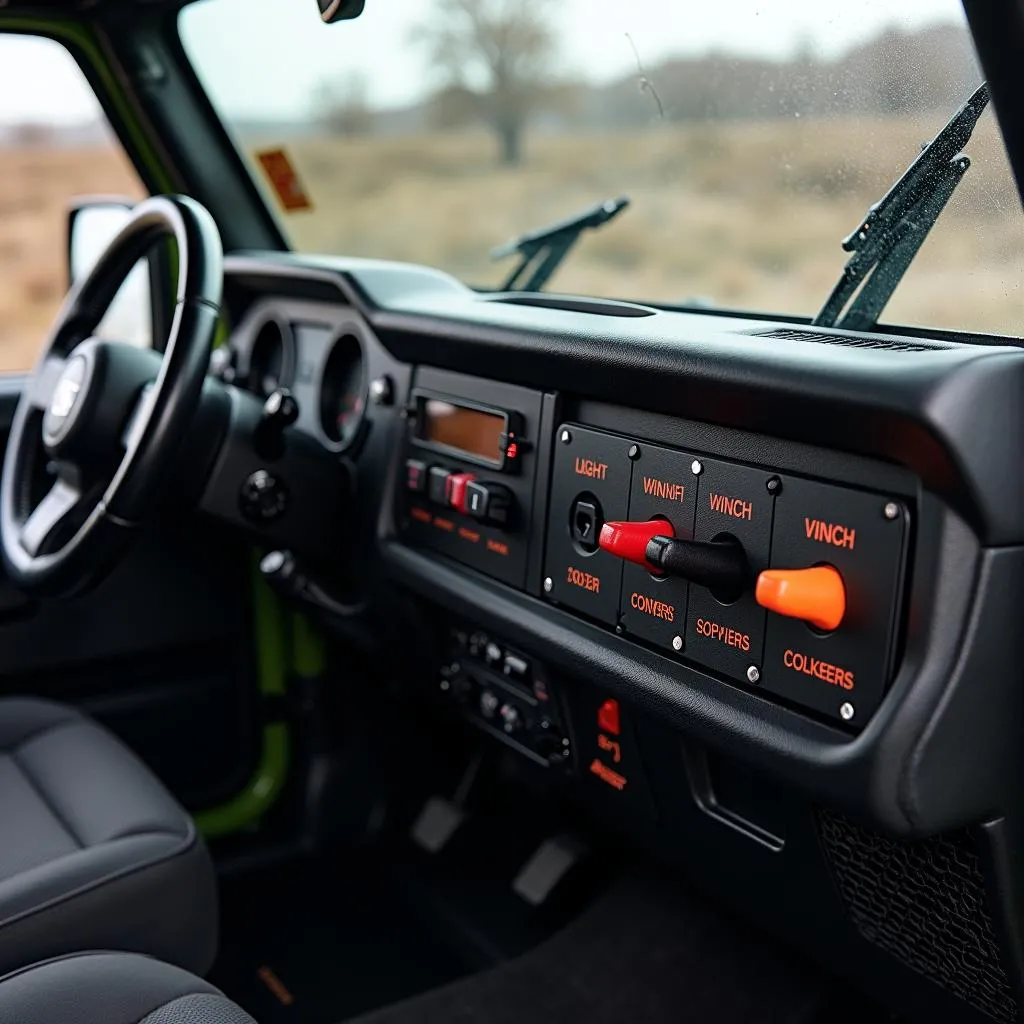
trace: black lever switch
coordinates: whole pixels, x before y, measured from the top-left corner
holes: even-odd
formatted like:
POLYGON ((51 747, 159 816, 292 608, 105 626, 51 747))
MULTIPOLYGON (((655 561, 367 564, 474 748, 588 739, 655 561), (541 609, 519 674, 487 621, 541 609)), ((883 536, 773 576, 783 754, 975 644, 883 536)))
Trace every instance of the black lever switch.
POLYGON ((743 548, 738 542, 730 540, 694 541, 659 535, 650 539, 645 550, 646 559, 656 572, 686 579, 695 584, 707 587, 721 600, 730 601, 740 597, 750 581, 750 570, 743 548))

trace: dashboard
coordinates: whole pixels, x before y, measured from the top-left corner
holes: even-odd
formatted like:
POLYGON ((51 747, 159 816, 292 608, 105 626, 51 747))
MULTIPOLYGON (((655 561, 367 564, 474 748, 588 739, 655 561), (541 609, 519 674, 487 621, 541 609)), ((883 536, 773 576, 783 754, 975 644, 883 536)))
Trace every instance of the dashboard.
MULTIPOLYGON (((345 493, 306 491, 302 500, 346 525, 325 547, 311 527, 291 533, 308 604, 325 625, 363 648, 413 696, 502 744, 543 780, 635 842, 680 865, 743 913, 918 1019, 1016 1020, 1022 963, 1021 809, 1022 633, 1016 620, 1024 592, 1024 463, 1017 450, 1024 419, 1024 351, 992 340, 908 331, 859 334, 751 317, 550 295, 481 294, 432 269, 368 261, 253 254, 229 257, 224 291, 235 328, 213 372, 266 400, 286 387, 298 402, 294 433, 330 452, 346 469, 345 493)), ((288 456, 267 465, 287 485, 288 456)))

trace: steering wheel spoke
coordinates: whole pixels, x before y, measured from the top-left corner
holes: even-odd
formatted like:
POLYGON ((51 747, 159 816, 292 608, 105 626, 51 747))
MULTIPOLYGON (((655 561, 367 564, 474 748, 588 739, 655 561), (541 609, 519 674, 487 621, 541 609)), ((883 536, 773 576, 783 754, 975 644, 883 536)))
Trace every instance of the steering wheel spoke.
POLYGON ((71 479, 69 475, 61 475, 43 499, 29 515, 20 528, 19 541, 23 549, 30 555, 35 557, 45 553, 48 543, 61 526, 70 520, 83 501, 83 494, 78 484, 71 479))
POLYGON ((45 412, 50 406, 54 392, 66 366, 66 359, 55 354, 49 354, 33 376, 28 385, 25 396, 28 403, 32 408, 45 412))

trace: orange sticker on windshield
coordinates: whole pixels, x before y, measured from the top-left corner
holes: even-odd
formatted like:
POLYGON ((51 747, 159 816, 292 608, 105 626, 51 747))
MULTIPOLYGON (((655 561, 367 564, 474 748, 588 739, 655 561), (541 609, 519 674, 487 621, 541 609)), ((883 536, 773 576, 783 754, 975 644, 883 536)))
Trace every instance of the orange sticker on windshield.
POLYGON ((282 207, 287 211, 308 210, 312 208, 312 202, 285 150, 281 148, 259 152, 256 156, 266 176, 273 188, 282 207))

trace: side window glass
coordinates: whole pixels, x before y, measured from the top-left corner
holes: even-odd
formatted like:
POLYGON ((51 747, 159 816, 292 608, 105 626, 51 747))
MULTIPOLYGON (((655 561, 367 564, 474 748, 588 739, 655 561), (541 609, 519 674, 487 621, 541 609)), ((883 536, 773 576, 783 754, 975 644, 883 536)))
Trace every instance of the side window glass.
POLYGON ((107 122, 94 92, 71 54, 56 41, 27 35, 1 34, 0 39, 0 372, 23 372, 32 366, 68 286, 67 213, 73 200, 85 195, 122 196, 134 202, 146 195, 141 182, 107 122))

